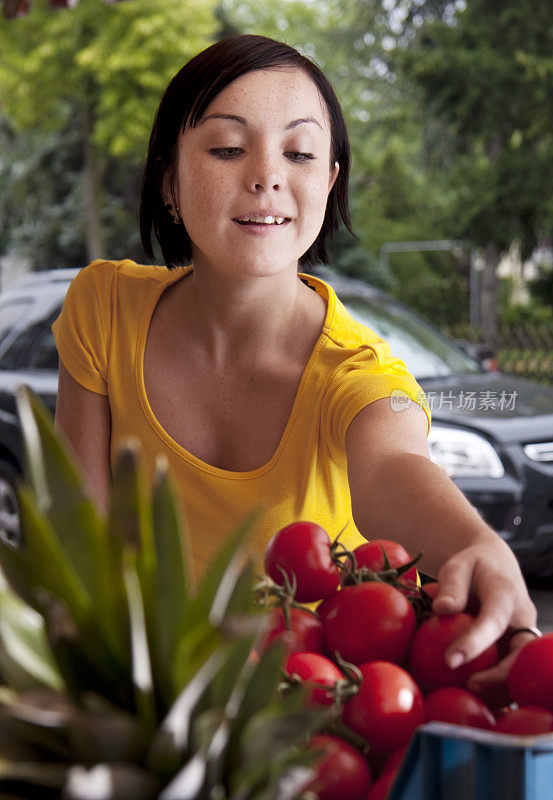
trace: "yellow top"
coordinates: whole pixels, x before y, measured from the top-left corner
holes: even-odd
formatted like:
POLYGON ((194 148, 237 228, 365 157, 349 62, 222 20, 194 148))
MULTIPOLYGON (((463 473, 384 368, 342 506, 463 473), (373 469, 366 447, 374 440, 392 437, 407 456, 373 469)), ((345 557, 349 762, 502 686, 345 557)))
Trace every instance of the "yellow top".
POLYGON ((52 327, 61 360, 72 377, 86 389, 109 397, 112 425, 111 448, 112 462, 120 441, 132 435, 141 441, 148 478, 153 477, 157 455, 164 454, 179 491, 191 533, 192 555, 198 577, 202 575, 224 539, 256 505, 266 509, 256 529, 255 543, 261 552, 275 531, 295 520, 311 520, 325 527, 332 539, 348 524, 341 541, 352 548, 365 541, 353 523, 346 467, 345 438, 349 424, 362 408, 378 399, 402 392, 424 408, 430 422, 430 412, 422 391, 401 360, 394 358, 386 342, 351 317, 327 282, 300 273, 300 277, 328 303, 324 326, 304 371, 285 430, 273 456, 260 468, 244 472, 226 471, 203 462, 172 439, 154 416, 146 395, 143 368, 146 339, 153 311, 164 290, 190 272, 191 266, 170 271, 160 266, 141 266, 129 260, 117 262, 98 260, 81 270, 71 284, 61 313, 52 327))

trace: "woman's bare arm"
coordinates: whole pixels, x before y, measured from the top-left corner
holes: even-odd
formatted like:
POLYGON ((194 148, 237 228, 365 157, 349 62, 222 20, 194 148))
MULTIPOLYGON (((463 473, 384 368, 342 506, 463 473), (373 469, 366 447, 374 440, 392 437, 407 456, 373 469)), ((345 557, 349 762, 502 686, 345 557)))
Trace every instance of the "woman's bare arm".
MULTIPOLYGON (((413 402, 403 411, 393 411, 387 397, 364 408, 352 421, 346 437, 348 469, 354 519, 359 530, 367 538, 389 538, 398 540, 414 555, 424 551, 420 564, 422 570, 438 577, 441 588, 432 608, 439 613, 452 613, 464 610, 470 593, 480 600, 480 612, 476 621, 466 633, 450 646, 447 655, 450 664, 473 658, 504 633, 509 626, 516 628, 536 625, 536 610, 530 599, 516 559, 508 546, 485 522, 447 475, 429 459, 426 443, 427 421, 423 410, 413 402)), ((526 633, 515 638, 518 646, 525 644, 526 633)), ((505 665, 501 674, 496 670, 489 677, 501 678, 505 665)))
POLYGON ((88 390, 75 381, 60 361, 58 392, 55 419, 56 426, 60 429, 71 447, 84 472, 91 494, 102 510, 107 511, 109 499, 109 487, 111 478, 109 453, 110 449, 111 419, 108 398, 104 395, 98 394, 88 390))

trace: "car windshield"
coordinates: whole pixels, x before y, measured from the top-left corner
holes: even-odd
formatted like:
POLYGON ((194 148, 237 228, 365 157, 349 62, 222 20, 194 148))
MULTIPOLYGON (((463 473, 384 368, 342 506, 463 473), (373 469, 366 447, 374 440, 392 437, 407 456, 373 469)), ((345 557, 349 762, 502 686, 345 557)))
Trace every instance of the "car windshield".
POLYGON ((349 312, 357 321, 373 330, 390 345, 392 353, 403 360, 409 370, 417 379, 438 378, 461 374, 473 374, 481 372, 479 364, 453 345, 416 316, 384 295, 378 295, 373 298, 348 296, 340 293, 340 298, 349 312))

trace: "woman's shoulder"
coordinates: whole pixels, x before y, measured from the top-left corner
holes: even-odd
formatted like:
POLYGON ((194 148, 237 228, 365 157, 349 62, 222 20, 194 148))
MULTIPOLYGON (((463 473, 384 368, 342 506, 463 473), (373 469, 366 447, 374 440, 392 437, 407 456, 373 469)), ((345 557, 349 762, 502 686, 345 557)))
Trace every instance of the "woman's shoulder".
POLYGON ((130 259, 116 260, 96 259, 80 270, 78 274, 93 278, 95 282, 111 282, 114 278, 141 281, 152 281, 160 283, 169 282, 174 279, 175 270, 171 271, 164 266, 140 264, 130 259))
POLYGON ((357 321, 350 313, 338 297, 331 284, 317 276, 301 274, 300 279, 307 285, 323 297, 327 304, 327 314, 323 331, 336 348, 346 351, 355 351, 382 342, 381 337, 373 330, 357 321))
POLYGON ((89 297, 91 292, 97 295, 98 299, 104 302, 110 297, 122 301, 127 294, 135 301, 141 296, 146 297, 158 286, 161 292, 164 286, 169 285, 182 274, 183 268, 169 270, 165 266, 140 264, 130 259, 118 260, 96 259, 80 270, 73 280, 68 293, 75 300, 82 296, 89 297))

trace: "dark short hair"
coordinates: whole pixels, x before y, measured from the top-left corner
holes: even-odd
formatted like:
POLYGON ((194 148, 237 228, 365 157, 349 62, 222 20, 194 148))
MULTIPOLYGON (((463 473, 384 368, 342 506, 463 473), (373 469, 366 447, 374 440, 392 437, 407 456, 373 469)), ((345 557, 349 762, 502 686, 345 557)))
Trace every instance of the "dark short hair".
POLYGON ((176 225, 165 204, 162 189, 165 173, 175 164, 180 133, 189 125, 195 128, 211 102, 225 87, 244 74, 257 70, 276 68, 300 68, 311 77, 325 102, 329 117, 331 132, 331 164, 337 161, 340 167, 337 179, 329 195, 323 224, 316 240, 300 258, 298 263, 305 269, 328 261, 327 246, 341 219, 352 234, 348 203, 348 185, 351 156, 347 130, 340 104, 330 83, 318 66, 289 45, 260 35, 239 35, 227 38, 210 46, 191 59, 171 80, 161 100, 152 129, 142 186, 140 212, 140 226, 142 243, 147 256, 153 259, 152 230, 157 237, 167 268, 188 264, 191 260, 191 242, 184 225, 176 225))

